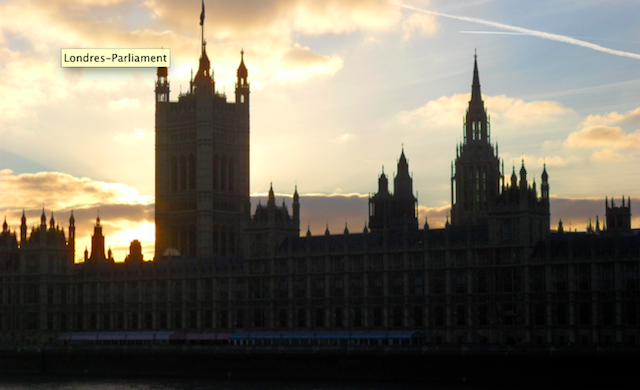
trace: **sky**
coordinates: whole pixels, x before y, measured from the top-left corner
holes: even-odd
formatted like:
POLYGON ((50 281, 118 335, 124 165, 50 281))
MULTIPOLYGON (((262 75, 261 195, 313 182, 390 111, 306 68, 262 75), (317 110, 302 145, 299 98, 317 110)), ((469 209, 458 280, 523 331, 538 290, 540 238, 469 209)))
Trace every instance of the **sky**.
MULTIPOLYGON (((539 183, 544 162, 549 173, 552 229, 561 217, 566 228, 585 230, 589 218, 604 217, 604 197, 631 197, 632 212, 640 200, 640 81, 640 1, 513 0, 393 0, 207 0, 204 33, 218 91, 232 101, 236 72, 243 49, 251 87, 251 190, 255 204, 273 183, 278 202, 289 202, 296 183, 301 196, 302 233, 323 234, 327 226, 332 233, 362 230, 367 220, 367 197, 377 191, 377 180, 383 168, 392 176, 404 147, 419 203, 420 226, 427 216, 431 228, 443 227, 450 208, 450 167, 462 135, 463 117, 470 96, 474 56, 476 52, 482 92, 491 123, 491 141, 498 144, 507 175, 524 161, 529 176, 539 183)), ((43 208, 66 231, 71 209, 77 221, 76 259, 81 259, 99 212, 107 242, 118 262, 123 260, 133 239, 141 240, 146 260, 153 258, 154 226, 154 68, 60 68, 61 48, 171 48, 171 101, 187 89, 191 68, 197 68, 200 46, 200 0, 110 0, 48 1, 10 0, 0 2, 0 157, 0 209, 11 229, 17 229, 24 209, 30 226, 36 225, 43 208)), ((632 227, 639 228, 640 218, 632 216, 632 227)))

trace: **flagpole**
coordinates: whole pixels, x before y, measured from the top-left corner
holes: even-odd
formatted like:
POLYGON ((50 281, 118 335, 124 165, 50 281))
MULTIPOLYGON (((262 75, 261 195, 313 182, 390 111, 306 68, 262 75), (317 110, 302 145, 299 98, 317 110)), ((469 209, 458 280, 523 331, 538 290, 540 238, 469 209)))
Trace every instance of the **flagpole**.
POLYGON ((204 0, 202 0, 202 8, 200 17, 201 33, 201 52, 204 52, 204 25, 205 13, 205 9, 204 0))

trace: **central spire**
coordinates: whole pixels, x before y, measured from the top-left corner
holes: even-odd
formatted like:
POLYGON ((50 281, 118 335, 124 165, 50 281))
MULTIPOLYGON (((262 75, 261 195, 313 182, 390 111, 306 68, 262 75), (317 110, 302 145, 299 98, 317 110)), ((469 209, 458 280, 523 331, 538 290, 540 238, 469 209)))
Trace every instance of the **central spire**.
POLYGON ((483 106, 481 95, 480 83, 479 80, 479 75, 477 63, 477 54, 474 54, 474 65, 473 76, 472 87, 471 102, 478 103, 483 106))
POLYGON ((471 99, 470 99, 466 115, 465 134, 465 143, 476 140, 481 140, 488 143, 489 141, 489 128, 487 116, 481 93, 477 60, 477 54, 474 54, 474 65, 472 86, 471 99))

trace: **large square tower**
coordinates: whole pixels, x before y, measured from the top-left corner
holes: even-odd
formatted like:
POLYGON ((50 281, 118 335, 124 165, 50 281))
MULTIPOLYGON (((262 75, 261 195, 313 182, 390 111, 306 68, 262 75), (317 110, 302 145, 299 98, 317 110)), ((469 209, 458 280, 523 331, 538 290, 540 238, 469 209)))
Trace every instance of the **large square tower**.
POLYGON ((190 257, 232 256, 240 253, 242 232, 250 218, 249 178, 249 85, 247 81, 248 73, 243 61, 243 51, 237 72, 236 101, 228 103, 225 95, 216 92, 213 74, 206 51, 206 42, 203 42, 199 66, 196 76, 191 80, 188 92, 179 96, 178 101, 170 101, 167 68, 158 68, 156 88, 156 165, 155 187, 156 257, 168 254, 179 254, 190 257))

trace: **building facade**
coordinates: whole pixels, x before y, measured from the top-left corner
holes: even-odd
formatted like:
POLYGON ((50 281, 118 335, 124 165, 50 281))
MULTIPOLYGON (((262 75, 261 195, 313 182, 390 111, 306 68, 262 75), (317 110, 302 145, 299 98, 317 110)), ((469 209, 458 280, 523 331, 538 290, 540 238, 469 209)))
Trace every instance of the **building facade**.
POLYGON ((384 172, 379 176, 378 191, 369 201, 369 226, 355 233, 346 226, 342 234, 300 235, 300 201, 296 188, 292 211, 278 204, 271 187, 267 204, 258 206, 253 216, 249 215, 248 168, 249 124, 247 71, 241 58, 235 103, 227 103, 225 97, 215 93, 210 64, 203 46, 200 68, 187 93, 170 103, 166 68, 159 68, 156 88, 157 120, 157 226, 156 259, 144 262, 139 242, 133 242, 127 261, 120 263, 104 252, 105 243, 99 218, 95 224, 91 252, 85 251, 85 262, 73 264, 75 226, 72 214, 67 234, 43 213, 39 224, 28 237, 26 217, 21 220, 20 237, 4 223, 0 241, 0 344, 49 343, 61 332, 161 331, 172 330, 195 333, 218 333, 243 331, 394 330, 417 330, 425 333, 427 343, 550 345, 636 344, 639 339, 640 265, 640 236, 631 227, 630 199, 619 206, 607 200, 606 225, 584 233, 549 231, 549 175, 543 169, 539 195, 534 181, 529 183, 523 162, 518 177, 514 170, 507 184, 501 172, 497 146, 490 143, 489 121, 481 99, 477 60, 474 64, 472 92, 466 119, 464 141, 458 148, 452 174, 452 220, 442 230, 418 225, 408 160, 402 150, 392 195, 384 172))

